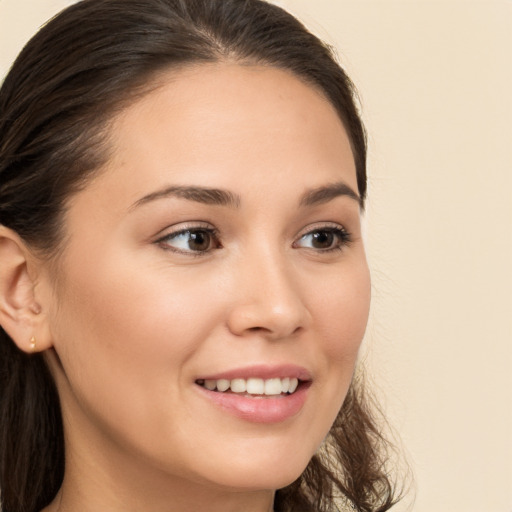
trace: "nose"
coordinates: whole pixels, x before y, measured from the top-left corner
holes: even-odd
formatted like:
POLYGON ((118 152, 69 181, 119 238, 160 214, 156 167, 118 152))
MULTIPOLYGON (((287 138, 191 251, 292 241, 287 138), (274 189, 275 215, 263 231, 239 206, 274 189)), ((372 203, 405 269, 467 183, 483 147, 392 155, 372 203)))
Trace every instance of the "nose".
POLYGON ((235 273, 238 278, 234 284, 233 299, 227 320, 229 331, 238 336, 245 336, 253 334, 257 334, 271 340, 285 339, 292 336, 307 327, 310 315, 300 288, 300 284, 295 276, 290 264, 281 258, 271 255, 266 255, 262 257, 253 257, 235 273))

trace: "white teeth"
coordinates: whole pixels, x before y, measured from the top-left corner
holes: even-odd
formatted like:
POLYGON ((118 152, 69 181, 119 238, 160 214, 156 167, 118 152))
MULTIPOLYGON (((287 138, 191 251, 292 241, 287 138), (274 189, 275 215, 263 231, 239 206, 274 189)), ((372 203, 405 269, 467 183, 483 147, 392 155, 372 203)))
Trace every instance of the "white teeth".
POLYGON ((231 391, 235 392, 240 393, 246 392, 247 386, 247 382, 243 379, 234 379, 232 380, 231 381, 231 386, 230 384, 231 391))
POLYGON ((217 386, 217 381, 215 380, 205 380, 204 382, 204 386, 209 390, 215 390, 217 386))
POLYGON ((281 394, 282 390, 281 379, 277 378, 272 378, 274 379, 269 379, 265 381, 264 391, 265 395, 277 395, 281 394))
POLYGON ((274 378, 268 379, 252 378, 246 379, 238 378, 230 380, 222 379, 217 380, 209 379, 203 381, 199 381, 207 390, 224 392, 230 389, 234 393, 246 393, 254 395, 269 395, 273 396, 285 393, 293 393, 297 388, 299 382, 297 378, 274 378))
POLYGON ((216 384, 217 390, 223 392, 223 391, 227 391, 230 387, 230 381, 226 379, 220 379, 216 381, 216 384))
POLYGON ((264 388, 265 384, 263 379, 253 378, 251 378, 247 380, 247 387, 246 389, 249 394, 260 394, 258 395, 264 394, 264 388))

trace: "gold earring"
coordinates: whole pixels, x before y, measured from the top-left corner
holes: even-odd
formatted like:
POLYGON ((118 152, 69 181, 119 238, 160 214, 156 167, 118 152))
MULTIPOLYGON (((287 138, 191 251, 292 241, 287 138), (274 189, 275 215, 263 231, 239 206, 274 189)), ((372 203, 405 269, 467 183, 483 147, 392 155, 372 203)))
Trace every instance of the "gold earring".
POLYGON ((34 353, 36 350, 36 340, 34 336, 32 336, 30 340, 30 348, 34 353))

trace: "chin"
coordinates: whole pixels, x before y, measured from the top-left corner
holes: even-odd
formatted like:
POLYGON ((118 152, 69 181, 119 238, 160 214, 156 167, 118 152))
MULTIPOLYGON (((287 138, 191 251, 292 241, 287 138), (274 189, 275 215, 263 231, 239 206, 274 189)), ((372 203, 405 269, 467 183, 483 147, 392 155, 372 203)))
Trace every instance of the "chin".
POLYGON ((230 463, 222 468, 219 465, 216 472, 211 481, 218 485, 234 490, 243 491, 276 490, 287 486, 294 482, 303 473, 312 456, 304 456, 298 460, 297 457, 283 457, 276 453, 274 457, 270 452, 264 461, 262 457, 255 457, 253 460, 237 461, 226 459, 230 463))
POLYGON ((289 485, 299 478, 306 466, 299 468, 281 468, 270 471, 254 470, 253 472, 228 476, 224 479, 215 481, 216 486, 221 486, 237 492, 250 492, 255 491, 270 490, 274 491, 285 487, 289 485))

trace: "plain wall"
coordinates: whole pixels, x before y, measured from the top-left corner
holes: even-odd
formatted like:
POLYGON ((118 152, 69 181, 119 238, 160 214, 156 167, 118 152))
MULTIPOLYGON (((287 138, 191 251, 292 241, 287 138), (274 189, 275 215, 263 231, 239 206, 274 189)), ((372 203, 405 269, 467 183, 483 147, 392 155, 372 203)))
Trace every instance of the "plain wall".
MULTIPOLYGON (((415 474, 416 501, 412 509, 416 512, 512 512, 512 95, 512 5, 511 1, 284 0, 276 2, 294 12, 315 32, 337 47, 340 59, 359 88, 370 144, 370 193, 366 216, 368 252, 373 274, 373 306, 367 338, 367 362, 385 408, 399 432, 415 474)), ((63 0, 0 0, 0 76, 4 76, 13 58, 38 25, 69 3, 63 0)), ((396 510, 406 510, 406 502, 396 510)))

